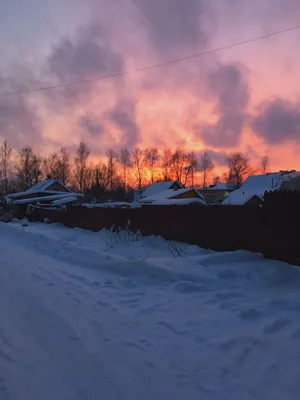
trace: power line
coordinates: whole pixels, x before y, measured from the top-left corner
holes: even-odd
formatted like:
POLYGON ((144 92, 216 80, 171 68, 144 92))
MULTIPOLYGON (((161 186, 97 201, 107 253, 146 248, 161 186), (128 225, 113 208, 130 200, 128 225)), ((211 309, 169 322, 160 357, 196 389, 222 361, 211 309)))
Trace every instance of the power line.
POLYGON ((117 73, 75 81, 70 82, 66 83, 47 86, 11 92, 6 92, 0 93, 0 96, 21 95, 21 94, 32 93, 51 90, 68 87, 76 85, 88 83, 122 76, 146 71, 164 66, 181 62, 197 58, 241 46, 254 42, 258 41, 282 34, 300 29, 300 24, 292 27, 276 31, 263 35, 238 42, 228 45, 198 53, 192 55, 171 60, 143 67, 130 71, 124 71, 117 73))

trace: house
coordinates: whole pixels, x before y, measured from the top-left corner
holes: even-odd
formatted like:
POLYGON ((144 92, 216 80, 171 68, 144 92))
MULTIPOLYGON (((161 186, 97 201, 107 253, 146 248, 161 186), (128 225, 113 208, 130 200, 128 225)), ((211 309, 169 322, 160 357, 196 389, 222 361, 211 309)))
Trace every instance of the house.
POLYGON ((207 205, 203 197, 196 189, 190 188, 180 188, 178 189, 170 189, 164 190, 140 199, 140 203, 144 204, 159 205, 183 205, 194 204, 207 205))
POLYGON ((5 197, 7 203, 18 205, 37 204, 37 203, 45 205, 46 204, 52 206, 59 206, 76 202, 81 198, 85 196, 81 195, 83 194, 75 193, 68 188, 60 182, 52 178, 48 178, 40 182, 23 192, 11 194, 5 197))
POLYGON ((156 182, 147 187, 141 194, 140 199, 145 198, 156 194, 164 191, 169 190, 183 189, 183 186, 177 181, 172 180, 174 181, 168 181, 156 182))
POLYGON ((205 199, 208 204, 219 204, 223 202, 229 194, 231 192, 234 190, 234 185, 229 183, 217 183, 201 189, 198 190, 205 199))
POLYGON ((269 173, 265 175, 254 175, 247 178, 240 188, 230 193, 227 198, 223 201, 222 205, 259 205, 263 203, 265 191, 281 191, 300 190, 300 173, 293 170, 291 171, 281 171, 274 173, 269 173))

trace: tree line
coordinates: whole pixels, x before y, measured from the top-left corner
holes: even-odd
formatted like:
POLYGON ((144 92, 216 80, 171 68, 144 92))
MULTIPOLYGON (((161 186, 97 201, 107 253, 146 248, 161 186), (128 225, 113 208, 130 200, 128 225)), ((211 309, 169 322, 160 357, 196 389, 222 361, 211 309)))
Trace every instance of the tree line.
POLYGON ((30 145, 15 153, 6 139, 0 147, 0 194, 28 189, 45 177, 50 177, 81 192, 94 193, 105 191, 111 192, 118 191, 126 194, 134 189, 142 190, 146 186, 156 181, 176 180, 186 187, 205 187, 210 183, 232 183, 235 187, 239 187, 247 177, 251 174, 268 172, 269 162, 268 156, 264 156, 256 168, 252 167, 249 159, 245 154, 238 152, 228 155, 226 159, 228 171, 221 176, 213 176, 215 166, 208 152, 198 155, 194 152, 186 152, 178 148, 174 150, 167 148, 160 150, 156 148, 135 148, 131 151, 124 147, 118 153, 113 149, 107 149, 104 161, 92 162, 89 147, 85 142, 81 142, 76 151, 76 155, 72 155, 64 148, 45 157, 39 156, 30 145))

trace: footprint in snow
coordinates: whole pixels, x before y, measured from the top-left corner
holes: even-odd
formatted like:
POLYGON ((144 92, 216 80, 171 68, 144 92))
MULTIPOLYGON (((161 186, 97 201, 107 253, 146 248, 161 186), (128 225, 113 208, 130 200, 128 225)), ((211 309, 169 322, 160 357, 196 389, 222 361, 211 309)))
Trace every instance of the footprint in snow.
POLYGON ((0 395, 1 400, 4 400, 9 399, 7 392, 8 390, 5 380, 0 375, 0 391, 1 397, 0 395))
POLYGON ((50 282, 45 282, 45 284, 43 285, 50 287, 55 286, 54 282, 48 281, 50 282))
POLYGON ((218 273, 218 277, 225 280, 231 280, 237 278, 238 278, 238 274, 236 270, 235 269, 227 268, 225 269, 224 269, 218 273))
POLYGON ((123 344, 127 347, 134 348, 140 350, 144 350, 142 347, 133 342, 123 342, 123 344))
POLYGON ((69 337, 70 341, 75 342, 79 342, 82 340, 75 334, 71 334, 69 337))
POLYGON ((282 330, 288 325, 290 324, 290 321, 286 319, 278 319, 265 326, 264 331, 264 333, 269 334, 273 334, 278 332, 282 330))
POLYGON ((234 338, 227 340, 226 341, 219 344, 219 348, 222 350, 227 351, 231 350, 236 346, 237 342, 238 341, 234 338))
POLYGON ((101 337, 100 340, 107 342, 111 342, 111 339, 107 337, 101 337))
POLYGON ((146 347, 151 347, 152 345, 151 341, 150 341, 146 338, 142 338, 137 341, 142 345, 146 347))
POLYGON ((147 367, 154 370, 155 369, 157 368, 155 366, 152 362, 148 361, 143 361, 142 364, 147 367))
POLYGON ((240 314, 238 314, 241 319, 250 320, 254 321, 259 319, 263 316, 262 315, 261 311, 254 307, 250 307, 248 308, 243 310, 238 313, 240 314))
POLYGON ((123 299, 119 302, 123 304, 127 305, 125 304, 132 305, 137 305, 135 304, 139 303, 140 299, 133 297, 131 297, 133 298, 123 299))
POLYGON ((176 328, 176 327, 169 323, 165 321, 159 321, 158 324, 159 325, 167 329, 175 334, 179 336, 182 336, 186 334, 186 332, 182 330, 176 328))
POLYGON ((300 339, 300 329, 297 329, 296 331, 292 333, 291 337, 296 339, 300 339))
POLYGON ((1 359, 11 363, 14 363, 14 361, 12 357, 8 354, 0 349, 0 361, 1 359))
POLYGON ((189 293, 206 292, 208 291, 208 287, 206 285, 202 284, 198 284, 186 281, 182 281, 174 284, 174 290, 180 293, 189 293))
POLYGON ((1 326, 0 331, 0 339, 4 344, 5 345, 9 347, 14 348, 14 345, 11 343, 7 337, 8 336, 5 332, 5 331, 1 326))
POLYGON ((217 292, 214 297, 219 300, 224 301, 243 297, 242 293, 236 290, 227 290, 229 291, 217 292))

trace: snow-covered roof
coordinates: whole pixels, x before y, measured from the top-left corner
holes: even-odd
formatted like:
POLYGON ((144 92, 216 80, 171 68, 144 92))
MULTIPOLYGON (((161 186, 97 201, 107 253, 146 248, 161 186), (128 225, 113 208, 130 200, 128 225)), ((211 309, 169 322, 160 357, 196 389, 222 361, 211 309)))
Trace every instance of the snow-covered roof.
MULTIPOLYGON (((8 202, 13 201, 17 205, 16 201, 18 201, 22 199, 22 197, 28 197, 28 195, 35 195, 37 194, 46 196, 53 195, 59 195, 63 194, 68 195, 72 194, 78 197, 78 194, 74 193, 68 188, 60 182, 51 178, 49 178, 40 182, 23 192, 16 193, 10 194, 6 196, 6 201, 8 202), (47 190, 54 184, 58 184, 63 188, 67 191, 66 192, 58 190, 47 190), (20 199, 18 200, 13 200, 15 199, 20 199)), ((27 204, 28 202, 26 201, 22 203, 19 202, 18 204, 27 204)), ((32 198, 28 199, 32 200, 32 198)))
POLYGON ((71 192, 72 191, 60 182, 56 180, 51 178, 48 178, 38 183, 27 190, 26 191, 25 193, 27 194, 32 193, 38 193, 46 190, 54 184, 57 183, 60 185, 69 192, 71 192))
POLYGON ((34 204, 43 201, 52 201, 66 199, 83 197, 83 195, 81 194, 67 193, 63 193, 61 192, 60 194, 52 195, 48 195, 39 197, 27 198, 16 200, 13 203, 17 205, 34 204))
POLYGON ((46 190, 49 188, 55 183, 57 183, 67 190, 67 192, 72 193, 72 191, 64 185, 58 181, 50 178, 51 179, 47 179, 40 182, 23 192, 15 193, 7 195, 7 198, 12 199, 20 197, 29 195, 30 194, 44 193, 45 195, 48 194, 52 194, 63 193, 58 190, 52 191, 54 190, 46 190))
POLYGON ((22 192, 14 193, 6 195, 6 198, 9 199, 13 199, 19 197, 25 196, 29 194, 27 191, 26 192, 22 192))
POLYGON ((187 188, 183 188, 181 189, 175 190, 171 189, 163 191, 147 197, 140 200, 141 203, 146 203, 161 202, 159 201, 174 199, 175 202, 174 196, 175 197, 187 193, 193 190, 194 191, 198 194, 200 200, 205 204, 205 201, 199 192, 198 193, 195 189, 187 188))
POLYGON ((175 183, 182 187, 182 185, 178 182, 174 180, 172 181, 156 182, 152 184, 144 190, 141 196, 143 198, 151 196, 156 194, 157 193, 165 191, 170 189, 175 183))
POLYGON ((292 170, 294 171, 284 172, 283 171, 282 181, 286 182, 290 182, 294 180, 299 179, 300 175, 300 172, 298 171, 292 170))
POLYGON ((204 190, 209 190, 207 191, 214 190, 227 190, 229 191, 234 189, 234 185, 233 185, 229 183, 216 183, 218 184, 207 186, 209 187, 204 188, 204 190))
POLYGON ((280 172, 276 173, 272 173, 264 175, 259 175, 249 176, 240 188, 230 193, 227 198, 223 201, 222 205, 242 205, 248 202, 252 197, 257 196, 263 198, 265 191, 273 191, 279 188, 282 181, 283 174, 280 172))

